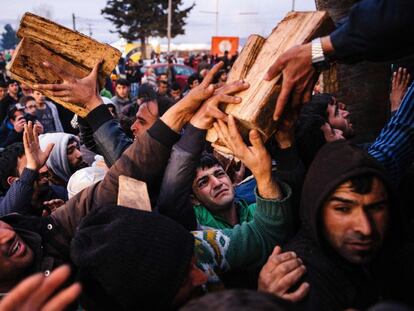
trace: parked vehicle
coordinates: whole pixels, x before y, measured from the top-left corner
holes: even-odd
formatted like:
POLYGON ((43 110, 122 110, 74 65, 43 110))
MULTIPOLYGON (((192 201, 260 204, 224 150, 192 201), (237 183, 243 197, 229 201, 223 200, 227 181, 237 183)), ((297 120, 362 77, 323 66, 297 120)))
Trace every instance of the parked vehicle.
MULTIPOLYGON (((183 89, 187 84, 187 81, 188 77, 196 72, 194 69, 188 66, 179 64, 174 64, 174 69, 176 76, 176 80, 183 89)), ((141 70, 143 73, 150 67, 154 69, 156 75, 158 76, 166 72, 168 64, 166 63, 156 63, 158 64, 153 64, 149 66, 143 66, 141 70)))

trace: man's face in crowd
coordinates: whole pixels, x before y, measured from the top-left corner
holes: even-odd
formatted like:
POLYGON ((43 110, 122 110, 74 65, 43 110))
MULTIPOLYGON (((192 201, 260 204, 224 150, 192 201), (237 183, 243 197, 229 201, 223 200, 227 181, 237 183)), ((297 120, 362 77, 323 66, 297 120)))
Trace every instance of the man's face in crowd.
POLYGON ((16 97, 18 93, 19 89, 18 83, 16 82, 14 82, 8 85, 8 93, 12 96, 16 97))
POLYGON ((14 125, 14 123, 18 122, 22 119, 24 119, 24 112, 22 110, 18 110, 16 111, 15 111, 13 115, 14 119, 10 119, 11 124, 14 125))
POLYGON ((72 172, 74 172, 82 168, 87 167, 87 165, 83 160, 83 158, 80 149, 79 143, 75 140, 69 142, 67 146, 67 152, 68 162, 72 172))
POLYGON ((159 81, 163 81, 167 82, 168 81, 168 77, 167 74, 161 74, 159 77, 159 81))
MULTIPOLYGON (((32 250, 21 238, 10 225, 0 220, 0 283, 4 284, 13 285, 23 276, 23 274, 32 263, 34 258, 34 255, 32 250)), ((6 288, 1 290, 7 290, 6 288)))
POLYGON ((200 202, 211 211, 218 211, 226 209, 232 206, 235 194, 231 179, 220 165, 215 165, 210 168, 198 168, 196 174, 192 187, 193 193, 200 202))
MULTIPOLYGON (((43 167, 38 170, 38 177, 36 181, 34 183, 34 189, 32 199, 41 197, 46 194, 47 194, 50 188, 49 187, 49 173, 48 169, 46 165, 43 166, 43 167)), ((27 162, 27 159, 25 155, 22 155, 19 159, 18 157, 17 167, 18 177, 22 176, 23 171, 26 166, 27 162)), ((12 178, 8 181, 11 186, 12 182, 16 181, 16 178, 12 178)))
POLYGON ((122 99, 127 99, 128 97, 129 90, 128 86, 119 84, 117 84, 115 89, 116 95, 122 99))
POLYGON ((5 97, 7 90, 6 88, 2 87, 0 87, 0 100, 5 97))
POLYGON ((342 131, 338 129, 333 128, 329 123, 325 123, 321 128, 322 131, 324 135, 326 142, 331 142, 339 140, 345 140, 345 138, 342 131))
POLYGON ((41 93, 40 92, 35 90, 32 95, 34 98, 37 104, 43 104, 45 101, 45 96, 41 93))
POLYGON ((31 114, 31 115, 35 115, 36 113, 36 104, 35 100, 29 100, 31 101, 27 101, 25 107, 25 112, 31 114))
POLYGON ((190 89, 192 89, 198 86, 200 83, 198 80, 199 79, 195 79, 189 86, 190 89))
POLYGON ((384 185, 378 178, 374 178, 372 185, 371 192, 364 194, 360 194, 353 191, 351 182, 346 182, 337 187, 336 189, 325 202, 322 209, 322 218, 325 237, 336 252, 349 262, 355 264, 365 264, 371 261, 377 254, 383 244, 389 221, 389 214, 388 195, 384 185))
POLYGON ((134 137, 136 137, 150 128, 156 121, 158 117, 158 104, 154 101, 148 101, 150 102, 145 102, 140 105, 137 113, 136 114, 136 119, 131 127, 131 131, 133 132, 134 137))
POLYGON ((327 106, 328 120, 333 128, 338 129, 342 131, 345 137, 350 137, 354 133, 353 129, 352 124, 349 119, 350 113, 345 109, 345 105, 339 102, 337 102, 336 98, 332 97, 332 102, 327 106))
POLYGON ((228 75, 227 74, 225 71, 220 77, 220 82, 226 82, 227 80, 228 75))
POLYGON ((181 95, 181 91, 180 89, 174 90, 172 89, 170 93, 172 98, 175 100, 178 100, 179 99, 181 95))
POLYGON ((168 91, 168 85, 165 83, 159 83, 158 88, 158 93, 161 95, 166 95, 168 91))

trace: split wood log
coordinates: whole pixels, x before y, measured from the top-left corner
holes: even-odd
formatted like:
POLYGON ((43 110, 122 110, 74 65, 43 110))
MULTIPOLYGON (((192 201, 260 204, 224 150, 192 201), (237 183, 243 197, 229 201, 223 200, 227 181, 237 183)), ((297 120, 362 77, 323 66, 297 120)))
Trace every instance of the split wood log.
MULTIPOLYGON (((262 135, 265 141, 270 138, 277 128, 277 124, 272 118, 275 107, 276 100, 280 91, 282 80, 281 74, 270 81, 263 80, 266 73, 272 64, 277 60, 280 55, 293 46, 311 41, 314 38, 329 34, 334 28, 333 23, 326 12, 316 11, 318 12, 291 12, 280 22, 267 39, 265 39, 257 35, 250 36, 247 43, 241 52, 239 57, 232 68, 229 74, 229 78, 230 82, 238 79, 243 79, 250 84, 250 88, 235 95, 243 98, 240 104, 227 105, 223 111, 234 116, 238 121, 238 126, 241 134, 246 141, 248 141, 248 132, 252 129, 257 129, 262 135)), ((207 140, 214 143, 224 145, 218 139, 217 134, 214 129, 209 129, 207 136, 207 140)))
POLYGON ((151 205, 149 197, 146 183, 142 181, 137 180, 133 178, 121 175, 119 177, 119 186, 117 204, 120 206, 151 212, 151 205))
MULTIPOLYGON (((22 39, 15 52, 12 60, 8 68, 13 78, 32 87, 34 84, 47 83, 61 83, 62 80, 41 64, 46 61, 54 64, 68 72, 78 79, 83 78, 88 75, 96 63, 103 59, 98 78, 101 87, 102 87, 106 76, 110 74, 117 64, 121 56, 121 52, 107 44, 100 43, 93 39, 46 19, 26 12, 21 21, 17 36, 22 39)), ((83 117, 87 116, 87 111, 75 103, 70 103, 64 102, 53 96, 45 90, 44 94, 73 112, 83 117)))

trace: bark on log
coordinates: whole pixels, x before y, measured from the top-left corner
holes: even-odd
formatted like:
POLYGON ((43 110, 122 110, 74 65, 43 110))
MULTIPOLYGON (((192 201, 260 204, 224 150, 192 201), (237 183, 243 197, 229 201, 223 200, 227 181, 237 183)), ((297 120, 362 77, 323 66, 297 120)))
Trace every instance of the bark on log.
MULTIPOLYGON (((273 121, 272 117, 277 97, 279 93, 282 81, 280 74, 271 81, 264 81, 263 79, 267 71, 280 55, 288 49, 296 45, 308 42, 314 38, 328 34, 333 30, 333 24, 326 12, 290 12, 278 25, 267 39, 263 41, 260 36, 251 36, 247 44, 243 49, 235 65, 230 71, 229 76, 234 80, 242 78, 250 83, 250 88, 236 95, 242 98, 242 103, 237 105, 229 105, 225 108, 225 112, 234 116, 238 121, 240 131, 243 137, 247 139, 249 129, 258 129, 266 141, 275 132, 277 124, 273 121)), ((218 143, 217 136, 214 129, 210 129, 207 135, 207 140, 211 142, 218 143)))
MULTIPOLYGON (((98 79, 101 87, 104 83, 105 76, 109 75, 118 62, 122 52, 108 45, 100 43, 82 34, 69 29, 46 19, 27 12, 22 18, 17 35, 22 39, 15 53, 9 68, 13 78, 30 86, 39 83, 59 83, 63 81, 40 64, 45 61, 53 63, 78 78, 86 77, 97 62, 102 59, 103 63, 100 70, 98 79)), ((76 103, 65 103, 45 92, 45 95, 82 117, 86 116, 86 110, 76 105, 76 103)))

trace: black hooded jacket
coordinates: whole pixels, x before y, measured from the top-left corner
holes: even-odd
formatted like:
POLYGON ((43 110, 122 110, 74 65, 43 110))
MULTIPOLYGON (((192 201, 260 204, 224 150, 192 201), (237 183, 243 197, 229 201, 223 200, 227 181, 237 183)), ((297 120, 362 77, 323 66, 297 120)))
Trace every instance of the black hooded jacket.
POLYGON ((402 260, 408 256, 398 256, 401 252, 403 241, 402 229, 403 225, 395 194, 381 164, 361 149, 347 142, 342 141, 326 144, 320 151, 310 167, 304 183, 301 200, 301 216, 302 228, 296 236, 285 247, 284 251, 294 251, 303 261, 307 269, 304 281, 310 282, 310 291, 306 298, 299 304, 300 309, 307 310, 344 310, 348 308, 364 309, 384 298, 391 298, 398 299, 405 294, 401 289, 404 282, 401 277, 396 271, 396 265, 401 268, 409 266, 406 276, 412 273, 411 264, 404 265, 402 260), (323 203, 334 190, 341 184, 354 177, 367 174, 371 174, 383 181, 388 191, 390 202, 390 223, 384 244, 378 256, 367 266, 355 265, 348 262, 333 250, 327 243, 323 236, 320 216, 323 203), (393 280, 398 279, 397 285, 393 280), (396 257, 400 263, 396 264, 396 257))

